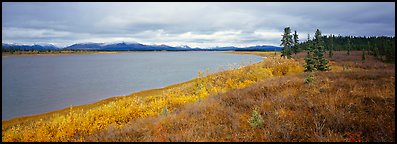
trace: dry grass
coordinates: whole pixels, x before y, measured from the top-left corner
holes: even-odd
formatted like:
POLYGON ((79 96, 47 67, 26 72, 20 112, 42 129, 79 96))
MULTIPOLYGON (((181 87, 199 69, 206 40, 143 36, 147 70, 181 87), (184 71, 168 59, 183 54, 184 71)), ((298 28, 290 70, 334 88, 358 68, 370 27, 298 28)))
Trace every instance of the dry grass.
MULTIPOLYGON (((314 73, 315 81, 304 85, 304 79, 309 73, 271 78, 240 90, 233 90, 223 94, 213 96, 198 103, 189 104, 168 116, 141 119, 130 123, 120 130, 109 129, 97 133, 89 137, 86 141, 334 141, 338 142, 351 141, 391 142, 395 141, 395 74, 394 65, 381 63, 372 59, 367 60, 368 64, 355 64, 354 58, 344 58, 345 61, 331 61, 337 65, 353 63, 350 68, 342 71, 318 72, 314 73), (258 128, 252 128, 248 121, 255 106, 258 108, 264 120, 264 127, 258 128), (381 65, 382 69, 378 69, 381 65)), ((341 57, 342 52, 336 52, 335 57, 341 57)))
MULTIPOLYGON (((119 109, 109 108, 109 104, 102 104, 85 111, 95 110, 96 115, 100 114, 99 122, 114 116, 118 121, 106 120, 107 124, 96 129, 77 124, 69 121, 82 119, 86 123, 91 123, 89 117, 75 113, 67 115, 67 121, 61 124, 50 121, 42 121, 35 119, 21 121, 10 124, 5 129, 3 121, 3 141, 340 141, 395 141, 395 75, 394 64, 385 64, 370 57, 363 64, 357 52, 351 52, 350 56, 346 57, 343 52, 335 52, 331 62, 332 72, 313 72, 314 80, 306 85, 304 81, 308 74, 303 72, 302 64, 304 53, 293 55, 298 61, 275 58, 270 58, 262 62, 238 69, 216 73, 178 85, 162 90, 148 91, 134 94, 123 99, 109 101, 114 107, 125 106, 136 98, 141 99, 141 104, 149 105, 138 111, 153 110, 159 112, 141 116, 124 115, 127 111, 129 115, 134 111, 134 106, 119 109), (44 139, 45 135, 38 135, 39 130, 34 131, 28 128, 31 123, 47 130, 51 130, 51 127, 41 127, 45 123, 50 123, 78 127, 74 129, 65 129, 77 131, 78 133, 64 131, 64 139, 44 139), (252 112, 256 107, 264 120, 264 127, 252 128, 249 122, 252 112), (159 115, 165 103, 170 111, 168 115, 159 115), (79 130, 84 128, 93 130, 86 134, 79 130), (36 139, 24 140, 20 137, 32 136, 36 139), (22 132, 17 128, 25 128, 22 132), (15 132, 20 134, 7 135, 15 132), (116 116, 111 114, 117 112, 116 116), (36 135, 31 133, 36 131, 36 135)), ((271 56, 274 52, 264 53, 257 52, 253 54, 271 56)))
POLYGON ((348 72, 344 73, 332 72, 314 74, 316 81, 309 85, 302 83, 306 74, 270 79, 241 90, 234 90, 221 95, 214 96, 200 102, 188 105, 169 116, 144 119, 132 122, 120 130, 110 129, 96 133, 85 140, 92 141, 340 141, 350 141, 353 134, 363 133, 359 141, 395 141, 395 109, 394 71, 377 71, 371 74, 360 72, 348 72), (253 107, 258 107, 265 122, 264 128, 252 128, 248 122, 253 107))

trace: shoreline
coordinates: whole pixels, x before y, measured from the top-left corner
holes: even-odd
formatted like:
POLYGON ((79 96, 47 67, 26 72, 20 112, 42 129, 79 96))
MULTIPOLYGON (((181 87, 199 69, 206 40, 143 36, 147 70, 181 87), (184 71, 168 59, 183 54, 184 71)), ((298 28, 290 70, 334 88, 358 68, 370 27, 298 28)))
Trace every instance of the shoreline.
POLYGON ((181 85, 189 83, 194 82, 195 78, 187 81, 175 84, 174 84, 159 88, 148 89, 130 93, 130 94, 122 96, 114 96, 91 103, 83 104, 81 105, 71 106, 60 109, 47 112, 38 114, 28 115, 12 118, 8 120, 2 120, 2 124, 4 128, 10 125, 14 125, 14 123, 18 123, 20 121, 32 120, 46 118, 50 117, 57 114, 64 114, 69 112, 70 108, 84 110, 96 107, 105 104, 109 103, 123 97, 130 97, 135 96, 142 97, 151 95, 162 94, 162 90, 163 91, 177 87, 181 85))
POLYGON ((2 56, 4 57, 11 56, 49 56, 68 55, 76 55, 95 54, 112 54, 129 53, 133 53, 140 52, 138 53, 155 52, 222 52, 228 54, 248 54, 253 55, 262 56, 264 55, 259 53, 268 52, 266 51, 169 51, 163 50, 165 51, 69 51, 49 52, 39 52, 41 53, 34 52, 34 53, 27 51, 20 52, 14 53, 6 52, 2 52, 2 56))
MULTIPOLYGON (((179 86, 193 82, 197 78, 193 78, 193 79, 178 83, 159 88, 148 89, 135 92, 122 96, 118 95, 112 96, 108 98, 96 101, 96 102, 79 105, 66 107, 61 109, 53 110, 48 112, 36 114, 21 116, 13 118, 6 120, 2 120, 2 123, 3 127, 7 127, 13 125, 22 121, 36 120, 39 119, 48 118, 58 114, 64 114, 68 113, 71 107, 74 109, 85 110, 89 109, 105 104, 109 103, 123 97, 130 97, 134 96, 143 97, 151 95, 155 95, 162 94, 162 92, 179 86)), ((226 51, 222 51, 223 53, 230 54, 249 54, 253 55, 260 56, 263 58, 270 55, 268 53, 260 52, 242 52, 226 51)), ((221 72, 229 71, 231 70, 226 70, 224 71, 220 71, 213 73, 209 75, 221 72)), ((251 64, 241 66, 244 67, 255 64, 257 63, 251 63, 251 64)))

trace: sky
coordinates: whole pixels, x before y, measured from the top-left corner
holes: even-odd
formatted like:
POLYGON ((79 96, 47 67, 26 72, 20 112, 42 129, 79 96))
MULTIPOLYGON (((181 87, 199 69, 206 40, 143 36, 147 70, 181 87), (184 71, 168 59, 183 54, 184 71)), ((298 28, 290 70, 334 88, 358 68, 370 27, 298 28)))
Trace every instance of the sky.
POLYGON ((60 47, 64 47, 77 43, 86 43, 90 42, 101 43, 132 42, 157 45, 164 44, 172 46, 208 47, 223 46, 234 46, 243 47, 257 45, 268 45, 279 46, 281 42, 281 36, 285 27, 290 27, 292 32, 297 31, 300 41, 306 41, 309 33, 312 37, 317 28, 324 35, 380 36, 395 36, 395 2, 370 2, 364 3, 354 2, 350 3, 340 2, 327 3, 323 2, 237 2, 220 3, 210 2, 181 2, 177 3, 163 2, 141 2, 117 3, 99 2, 95 3, 89 2, 46 2, 42 3, 36 2, 25 3, 19 2, 2 2, 2 42, 18 44, 53 44, 60 47))

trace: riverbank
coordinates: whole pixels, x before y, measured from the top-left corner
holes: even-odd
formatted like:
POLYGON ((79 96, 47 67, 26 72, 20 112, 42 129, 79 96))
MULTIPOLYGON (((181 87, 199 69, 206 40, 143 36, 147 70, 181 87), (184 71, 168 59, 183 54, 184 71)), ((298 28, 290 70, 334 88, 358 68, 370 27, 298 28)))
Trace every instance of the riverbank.
POLYGON ((303 53, 296 54, 293 59, 285 59, 271 56, 275 52, 256 52, 256 55, 267 56, 262 62, 237 69, 210 74, 199 72, 197 79, 163 88, 138 92, 127 96, 110 98, 93 104, 73 107, 56 112, 2 122, 2 141, 348 141, 357 137, 363 141, 394 141, 394 84, 394 64, 385 64, 369 57, 365 63, 359 61, 361 52, 352 52, 348 58, 341 52, 336 52, 331 60, 332 71, 328 72, 313 72, 314 81, 308 84, 303 83, 309 73, 303 73, 303 53), (254 108, 261 115, 262 119, 257 128, 250 125, 254 108))

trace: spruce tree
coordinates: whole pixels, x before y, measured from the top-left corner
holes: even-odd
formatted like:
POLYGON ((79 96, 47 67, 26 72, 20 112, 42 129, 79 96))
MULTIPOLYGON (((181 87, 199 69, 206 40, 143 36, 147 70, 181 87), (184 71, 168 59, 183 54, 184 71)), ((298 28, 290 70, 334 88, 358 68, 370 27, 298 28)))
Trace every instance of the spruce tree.
POLYGON ((362 61, 364 62, 366 59, 365 52, 364 48, 362 48, 362 61))
POLYGON ((350 55, 351 44, 350 39, 349 37, 347 47, 347 55, 350 55))
POLYGON ((324 57, 325 48, 324 50, 324 41, 322 39, 321 33, 319 29, 317 29, 315 35, 314 59, 316 62, 316 69, 322 71, 324 71, 329 70, 328 61, 324 57))
POLYGON ((331 46, 329 48, 329 58, 332 58, 333 54, 333 48, 334 44, 333 39, 334 39, 334 35, 333 34, 330 38, 330 44, 331 46))
POLYGON ((385 57, 386 62, 394 62, 395 60, 395 51, 393 43, 389 42, 384 42, 386 52, 385 57))
POLYGON ((370 53, 370 49, 371 49, 370 45, 370 41, 368 41, 367 44, 367 55, 371 54, 370 53))
POLYGON ((311 72, 316 70, 316 66, 315 68, 316 63, 313 57, 314 53, 313 55, 313 50, 312 43, 308 42, 310 41, 310 34, 308 34, 308 36, 307 45, 305 49, 307 53, 307 54, 304 59, 305 59, 305 63, 306 62, 304 66, 305 67, 304 71, 307 72, 307 71, 311 72))
POLYGON ((374 56, 377 58, 379 58, 379 50, 376 44, 375 43, 374 49, 375 53, 374 51, 374 56))
POLYGON ((391 53, 390 53, 392 57, 391 56, 391 61, 389 62, 395 63, 395 42, 390 42, 390 47, 391 53))
POLYGON ((290 51, 293 42, 292 41, 292 35, 290 34, 291 32, 290 27, 286 27, 284 30, 284 34, 281 36, 283 36, 281 41, 283 42, 279 45, 282 46, 283 46, 282 53, 282 55, 280 56, 284 57, 291 58, 291 49, 290 51))
POLYGON ((313 56, 312 44, 309 43, 307 46, 307 54, 304 59, 305 59, 305 63, 306 62, 304 66, 305 67, 304 71, 306 72, 308 72, 306 71, 311 72, 316 70, 316 62, 313 56))
MULTIPOLYGON (((308 35, 307 40, 306 44, 310 44, 310 35, 309 33, 308 33, 307 37, 308 35)), ((307 46, 304 50, 308 52, 306 53, 309 54, 309 48, 311 47, 307 46)))
POLYGON ((164 106, 161 113, 162 115, 167 116, 168 115, 168 111, 166 106, 164 106))
POLYGON ((294 31, 293 38, 293 46, 294 44, 293 51, 296 56, 297 51, 298 53, 299 45, 299 40, 298 35, 296 31, 294 31))
POLYGON ((252 113, 251 116, 251 118, 249 120, 250 125, 255 128, 259 128, 264 126, 264 121, 261 115, 258 111, 258 108, 255 108, 252 113))

